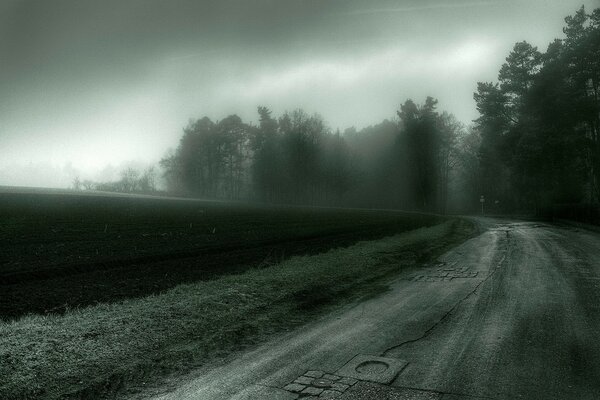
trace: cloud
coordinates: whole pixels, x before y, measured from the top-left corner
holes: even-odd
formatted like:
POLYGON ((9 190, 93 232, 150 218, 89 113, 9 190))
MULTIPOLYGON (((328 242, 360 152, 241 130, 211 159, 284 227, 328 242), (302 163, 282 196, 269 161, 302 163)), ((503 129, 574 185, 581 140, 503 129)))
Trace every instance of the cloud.
POLYGON ((456 3, 455 4, 441 3, 425 5, 384 8, 379 8, 356 10, 346 13, 349 15, 382 14, 383 13, 402 13, 419 11, 443 9, 454 9, 465 8, 482 7, 498 5, 498 2, 486 1, 482 2, 456 3))
POLYGON ((450 46, 440 43, 433 47, 423 47, 419 43, 399 44, 383 49, 371 49, 349 56, 334 55, 293 59, 277 66, 267 66, 245 74, 233 74, 197 94, 193 104, 199 105, 196 117, 208 115, 212 118, 221 118, 228 113, 236 113, 246 120, 255 121, 257 105, 269 106, 277 116, 286 110, 302 108, 309 112, 317 112, 323 115, 333 129, 354 126, 360 128, 394 116, 397 108, 407 97, 421 102, 428 94, 440 99, 440 108, 453 113, 466 123, 476 117, 472 96, 477 81, 487 79, 490 71, 494 72, 503 55, 498 52, 498 43, 495 39, 472 36, 450 46))
POLYGON ((404 80, 402 81, 413 81, 413 85, 420 85, 414 79, 439 81, 440 86, 444 84, 441 80, 449 76, 456 76, 478 70, 482 64, 486 64, 489 57, 495 50, 495 43, 486 40, 470 38, 451 47, 432 49, 413 46, 398 46, 375 52, 355 56, 351 58, 311 60, 298 64, 294 64, 276 71, 266 71, 242 81, 234 80, 221 87, 221 96, 228 96, 232 94, 250 99, 277 98, 283 96, 293 96, 293 92, 315 91, 315 98, 337 90, 346 91, 354 86, 360 86, 372 82, 404 80))

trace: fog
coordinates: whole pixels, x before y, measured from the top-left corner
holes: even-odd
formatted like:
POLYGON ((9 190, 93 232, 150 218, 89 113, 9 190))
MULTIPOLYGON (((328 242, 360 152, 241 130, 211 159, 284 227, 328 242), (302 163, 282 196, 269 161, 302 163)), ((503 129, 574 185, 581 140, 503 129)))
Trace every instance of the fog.
MULTIPOLYGON (((452 113, 465 124, 477 117, 473 96, 477 81, 495 80, 500 65, 515 42, 525 39, 543 49, 553 38, 560 36, 564 17, 576 11, 582 1, 375 1, 224 1, 220 2, 110 1, 84 3, 75 1, 8 1, 0 6, 0 184, 69 187, 75 174, 87 179, 107 179, 106 170, 119 170, 129 163, 147 165, 157 163, 170 147, 175 149, 188 120, 208 116, 216 121, 234 113, 250 123, 257 123, 256 106, 265 105, 278 115, 298 108, 321 114, 331 129, 360 128, 394 117, 401 103, 408 98, 423 99, 429 94, 439 100, 439 108, 452 113)), ((592 9, 595 1, 582 2, 592 9)))
POLYGON ((500 399, 529 398, 589 399, 600 393, 599 283, 600 228, 600 0, 0 0, 0 399, 156 399, 407 398, 500 399))

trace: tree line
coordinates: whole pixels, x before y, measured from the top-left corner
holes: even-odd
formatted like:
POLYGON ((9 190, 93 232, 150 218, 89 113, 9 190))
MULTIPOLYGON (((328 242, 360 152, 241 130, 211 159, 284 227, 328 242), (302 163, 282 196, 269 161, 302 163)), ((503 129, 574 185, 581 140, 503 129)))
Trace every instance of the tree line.
POLYGON ((265 106, 258 107, 258 124, 250 124, 235 114, 214 122, 207 117, 192 121, 185 127, 178 147, 160 161, 169 190, 200 197, 239 200, 254 200, 276 203, 394 208, 435 212, 472 211, 479 207, 480 195, 485 198, 488 211, 542 211, 560 203, 598 202, 600 195, 600 110, 598 92, 600 77, 600 9, 587 14, 583 7, 565 20, 564 38, 553 41, 544 53, 525 41, 517 43, 500 68, 497 82, 479 82, 474 97, 480 115, 471 126, 464 126, 452 114, 437 110, 437 100, 428 96, 421 104, 408 99, 399 108, 395 117, 363 129, 331 130, 321 116, 300 110, 286 112, 277 117, 265 106))
POLYGON ((185 129, 177 149, 162 159, 160 163, 170 190, 201 197, 238 200, 251 199, 274 203, 325 205, 374 206, 443 211, 446 207, 451 170, 456 163, 459 139, 463 135, 464 127, 453 115, 436 111, 437 101, 429 96, 421 106, 408 99, 398 112, 396 121, 386 120, 379 124, 358 131, 353 128, 333 132, 318 113, 311 115, 300 109, 285 113, 277 119, 267 107, 258 107, 258 122, 256 126, 242 121, 240 117, 232 115, 214 123, 207 117, 191 121, 185 129))
POLYGON ((564 40, 556 39, 548 45, 545 53, 525 41, 516 44, 499 70, 498 82, 480 82, 474 96, 480 116, 474 123, 481 137, 478 187, 487 197, 499 199, 507 210, 546 212, 556 204, 573 203, 597 203, 600 197, 600 110, 599 95, 600 73, 600 9, 595 9, 590 15, 583 7, 565 19, 564 40))

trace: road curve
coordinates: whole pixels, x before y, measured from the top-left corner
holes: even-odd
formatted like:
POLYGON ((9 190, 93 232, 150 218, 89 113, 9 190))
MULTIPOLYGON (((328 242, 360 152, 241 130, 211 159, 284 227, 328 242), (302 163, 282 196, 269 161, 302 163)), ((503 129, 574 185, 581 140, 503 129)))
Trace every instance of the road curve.
POLYGON ((352 306, 279 338, 222 366, 206 370, 189 379, 173 391, 156 395, 155 400, 186 399, 274 399, 319 398, 295 393, 315 385, 288 386, 308 371, 319 371, 339 376, 345 376, 343 367, 357 356, 396 360, 400 366, 397 373, 377 384, 377 367, 373 371, 375 378, 360 380, 339 393, 327 388, 314 390, 324 398, 329 394, 339 399, 593 399, 600 399, 600 235, 583 230, 526 222, 479 219, 483 233, 440 257, 439 262, 419 271, 408 271, 392 284, 392 290, 374 299, 352 306))

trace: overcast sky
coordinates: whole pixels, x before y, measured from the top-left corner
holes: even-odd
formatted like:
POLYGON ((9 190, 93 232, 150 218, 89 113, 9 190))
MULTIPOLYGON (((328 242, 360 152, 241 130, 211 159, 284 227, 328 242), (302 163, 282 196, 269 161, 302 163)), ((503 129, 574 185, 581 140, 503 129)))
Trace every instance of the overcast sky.
POLYGON ((332 129, 354 126, 360 128, 393 117, 400 104, 409 97, 420 103, 428 94, 439 99, 439 108, 453 113, 466 124, 477 117, 472 95, 478 81, 495 81, 499 67, 516 41, 526 40, 545 50, 549 41, 562 36, 565 15, 573 14, 583 3, 590 10, 600 5, 600 0, 413 0, 382 1, 320 0, 286 1, 282 0, 190 1, 163 0, 41 1, 0 0, 0 184, 68 186, 74 174, 96 178, 110 179, 124 162, 153 163, 177 144, 187 120, 207 115, 215 121, 235 112, 247 121, 256 121, 256 105, 268 105, 276 115, 296 107, 321 114, 332 129))

